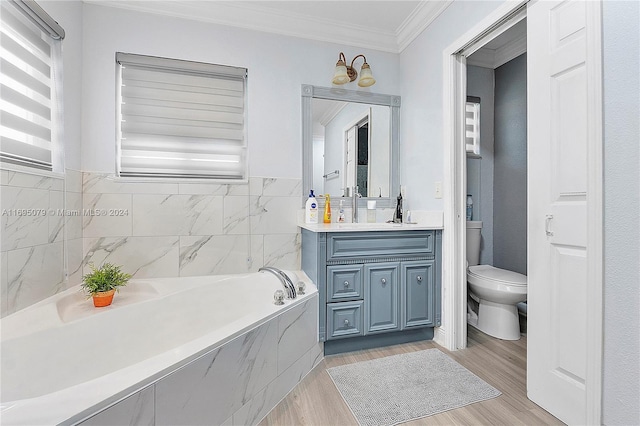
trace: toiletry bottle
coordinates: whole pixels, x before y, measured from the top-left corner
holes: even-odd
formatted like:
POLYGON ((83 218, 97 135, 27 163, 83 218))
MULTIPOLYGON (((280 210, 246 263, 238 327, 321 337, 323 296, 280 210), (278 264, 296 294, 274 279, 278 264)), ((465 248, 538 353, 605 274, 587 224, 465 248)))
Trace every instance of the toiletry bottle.
POLYGON ((397 198, 397 204, 393 222, 396 223, 402 223, 403 221, 403 217, 402 219, 403 213, 403 209, 402 204, 403 200, 402 196, 402 192, 401 191, 397 198))
POLYGON ((331 211, 330 200, 330 196, 329 194, 325 194, 325 202, 324 215, 323 222, 326 223, 331 223, 331 211))
POLYGON ((367 203, 367 222, 370 223, 375 223, 377 218, 376 211, 376 201, 374 200, 368 200, 367 203))
POLYGON ((310 190, 310 194, 305 206, 305 223, 311 224, 314 223, 318 223, 318 206, 316 198, 315 198, 313 190, 310 190))
POLYGON ((343 206, 343 200, 340 200, 339 207, 339 211, 338 222, 343 223, 345 222, 345 214, 343 206))
POLYGON ((473 204, 472 195, 468 194, 467 193, 466 206, 466 219, 467 221, 471 221, 473 216, 473 204))

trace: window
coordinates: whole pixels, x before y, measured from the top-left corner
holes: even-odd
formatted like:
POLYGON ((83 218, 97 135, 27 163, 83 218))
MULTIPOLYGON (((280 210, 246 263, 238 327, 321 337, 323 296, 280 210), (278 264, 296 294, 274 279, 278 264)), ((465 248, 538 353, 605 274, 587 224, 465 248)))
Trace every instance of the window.
POLYGON ((62 79, 60 74, 61 50, 61 41, 64 36, 64 31, 36 2, 17 1, 2 1, 1 10, 0 72, 2 79, 0 90, 0 162, 48 170, 62 171, 62 153, 60 132, 62 128, 62 117, 60 105, 62 79))
POLYGON ((117 168, 119 176, 129 177, 202 178, 233 180, 245 180, 247 176, 246 145, 246 87, 247 69, 124 53, 116 53, 119 73, 117 168))
POLYGON ((467 99, 465 113, 465 125, 466 147, 467 155, 471 157, 480 157, 480 98, 468 96, 467 99))

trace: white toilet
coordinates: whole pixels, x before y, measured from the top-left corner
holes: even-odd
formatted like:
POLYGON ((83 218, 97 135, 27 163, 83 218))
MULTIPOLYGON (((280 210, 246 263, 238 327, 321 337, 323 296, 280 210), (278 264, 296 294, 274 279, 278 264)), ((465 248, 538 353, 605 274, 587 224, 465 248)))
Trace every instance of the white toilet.
POLYGON ((467 274, 468 287, 471 297, 479 303, 476 323, 475 316, 469 318, 469 324, 491 336, 506 340, 520 340, 520 330, 518 310, 516 304, 527 300, 527 277, 519 273, 494 267, 489 265, 479 265, 482 221, 467 221, 466 235, 467 239, 467 261, 468 265, 467 274))

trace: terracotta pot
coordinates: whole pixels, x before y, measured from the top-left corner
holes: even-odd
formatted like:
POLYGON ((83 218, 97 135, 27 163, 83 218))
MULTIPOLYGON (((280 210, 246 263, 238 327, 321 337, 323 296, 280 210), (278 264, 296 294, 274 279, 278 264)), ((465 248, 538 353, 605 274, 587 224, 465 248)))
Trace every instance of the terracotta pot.
POLYGON ((102 307, 109 306, 112 302, 115 293, 115 289, 104 292, 100 292, 93 294, 93 302, 95 307, 102 307))

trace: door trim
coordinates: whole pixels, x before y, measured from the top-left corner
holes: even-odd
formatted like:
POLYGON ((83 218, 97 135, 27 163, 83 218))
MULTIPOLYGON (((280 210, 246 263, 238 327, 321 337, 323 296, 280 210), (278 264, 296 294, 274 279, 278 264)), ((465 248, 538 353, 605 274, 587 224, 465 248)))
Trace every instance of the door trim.
POLYGON ((603 185, 604 181, 603 164, 603 145, 602 44, 602 2, 588 2, 586 12, 587 28, 592 28, 592 31, 587 31, 587 58, 593 59, 587 61, 587 84, 594 89, 588 92, 588 116, 598 118, 588 122, 587 161, 587 308, 589 314, 587 318, 587 329, 590 334, 587 339, 586 403, 587 411, 586 416, 587 424, 601 424, 602 418, 603 317, 603 310, 604 216, 603 185))
MULTIPOLYGON (((466 226, 464 213, 466 192, 466 155, 460 117, 466 97, 466 58, 460 52, 475 48, 474 43, 499 23, 523 6, 527 1, 506 2, 458 39, 443 51, 443 79, 444 193, 443 269, 442 284, 443 325, 436 335, 436 340, 449 350, 465 349, 467 341, 466 306, 467 291, 466 284, 466 226)), ((595 89, 588 94, 590 115, 599 118, 589 122, 588 156, 587 255, 587 308, 589 313, 587 323, 588 334, 586 353, 587 358, 586 387, 587 424, 601 424, 602 412, 603 304, 603 180, 602 66, 601 31, 589 31, 587 57, 595 59, 589 62, 588 84, 595 89)), ((587 19, 592 28, 601 28, 601 2, 594 2, 587 10, 587 19)))

